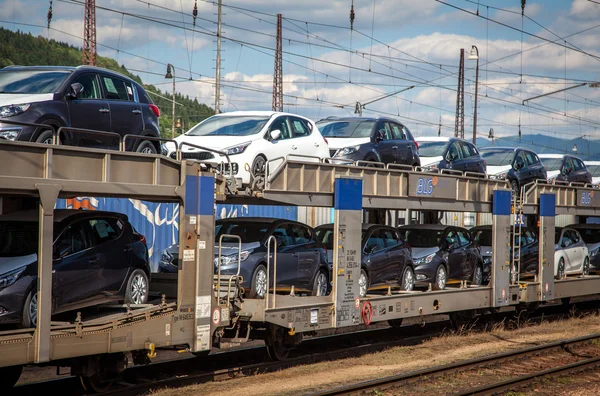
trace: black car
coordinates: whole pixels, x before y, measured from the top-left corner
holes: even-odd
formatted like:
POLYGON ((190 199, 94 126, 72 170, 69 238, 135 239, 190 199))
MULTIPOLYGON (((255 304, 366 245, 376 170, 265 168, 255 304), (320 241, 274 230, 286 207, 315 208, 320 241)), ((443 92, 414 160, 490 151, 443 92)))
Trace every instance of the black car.
MULTIPOLYGON (((25 141, 47 143, 52 143, 52 128, 33 127, 3 123, 2 120, 49 125, 55 128, 68 127, 113 132, 122 136, 129 134, 159 138, 159 110, 142 86, 128 77, 106 69, 84 65, 75 67, 59 66, 9 66, 0 70, 0 137, 12 141, 25 141)), ((61 142, 70 145, 90 147, 115 147, 116 139, 92 133, 81 133, 66 130, 61 135, 61 142)), ((148 153, 160 153, 160 142, 134 138, 126 140, 126 150, 148 153)))
POLYGON ((418 137, 417 140, 419 147, 419 154, 421 165, 424 170, 441 170, 445 169, 486 175, 486 162, 482 157, 476 146, 472 143, 463 139, 451 137, 418 137))
POLYGON ((530 150, 522 148, 495 147, 480 148, 481 157, 486 161, 488 177, 493 178, 507 180, 514 192, 519 192, 521 187, 537 180, 547 181, 547 173, 545 168, 537 154, 530 150))
POLYGON ((415 268, 416 281, 418 286, 426 286, 431 283, 435 290, 445 289, 448 280, 466 280, 477 286, 483 284, 483 261, 479 247, 474 243, 468 230, 460 227, 436 224, 422 224, 418 225, 407 225, 399 227, 401 235, 411 247, 415 268))
POLYGON ((174 244, 163 250, 159 264, 158 272, 163 273, 177 273, 178 269, 178 264, 179 244, 174 244))
MULTIPOLYGON (((238 268, 238 254, 242 260, 239 264, 240 274, 243 278, 242 286, 246 291, 246 296, 250 298, 264 298, 267 291, 267 246, 269 237, 274 236, 277 242, 277 255, 276 284, 277 290, 286 290, 294 286, 295 292, 305 292, 317 296, 326 295, 329 291, 331 275, 325 249, 317 239, 315 232, 311 227, 296 221, 282 219, 255 217, 243 217, 216 220, 215 241, 215 275, 218 271, 218 259, 219 241, 222 235, 240 236, 242 243, 241 252, 238 252, 239 242, 236 238, 224 237, 221 247, 221 275, 234 275, 238 268)), ((270 288, 273 288, 274 262, 270 262, 270 288)), ((276 245, 271 241, 271 253, 276 245)))
MULTIPOLYGON (((398 231, 392 227, 374 224, 362 224, 361 241, 361 273, 359 278, 360 296, 365 297, 368 291, 378 287, 392 285, 399 285, 404 290, 411 291, 414 287, 414 271, 410 247, 401 237, 398 231)), ((328 249, 329 261, 332 265, 333 259, 333 224, 325 224, 315 228, 319 241, 328 249)))
MULTIPOLYGON (((539 257, 539 240, 537 234, 533 228, 521 226, 520 249, 520 274, 537 274, 539 257)), ((470 231, 473 239, 480 247, 483 260, 483 267, 484 281, 489 282, 491 278, 492 240, 492 225, 483 225, 471 228, 470 231)), ((509 249, 513 250, 513 244, 517 245, 517 240, 515 234, 514 226, 510 227, 511 236, 509 249)), ((511 284, 516 284, 518 279, 516 269, 513 262, 511 269, 511 284)), ((514 258, 518 258, 518 252, 514 252, 514 258)))
POLYGON ((328 117, 317 122, 316 125, 322 134, 328 141, 331 157, 356 161, 378 162, 386 164, 400 164, 412 166, 419 166, 418 145, 407 127, 395 119, 380 117, 376 118, 360 117, 328 117))
MULTIPOLYGON (((132 304, 144 304, 148 301, 150 269, 145 237, 137 232, 124 214, 102 211, 61 209, 54 212, 53 264, 52 289, 52 313, 58 313, 109 302, 123 300, 132 304)), ((35 326, 37 317, 37 291, 39 211, 29 210, 0 215, 0 323, 18 323, 25 327, 35 326)))
POLYGON ((600 255, 598 254, 600 249, 600 224, 572 224, 566 227, 567 228, 573 229, 578 232, 585 243, 588 249, 588 253, 590 262, 590 270, 596 271, 600 270, 600 255))
POLYGON ((574 182, 592 184, 592 174, 582 160, 576 156, 565 154, 540 154, 539 157, 541 160, 547 171, 547 179, 550 183, 556 181, 569 183, 574 182))

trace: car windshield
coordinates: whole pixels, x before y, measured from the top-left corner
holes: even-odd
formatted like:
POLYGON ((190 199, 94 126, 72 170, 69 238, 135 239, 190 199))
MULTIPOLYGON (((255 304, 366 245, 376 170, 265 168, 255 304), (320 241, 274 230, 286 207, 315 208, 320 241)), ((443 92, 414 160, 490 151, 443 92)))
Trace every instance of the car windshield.
MULTIPOLYGON (((217 221, 215 231, 215 241, 218 245, 221 235, 231 235, 240 236, 242 243, 248 243, 260 241, 264 236, 270 225, 269 223, 257 222, 259 223, 247 222, 228 222, 218 223, 217 221)), ((238 242, 238 238, 224 237, 222 242, 238 242)))
POLYGON ((38 223, 32 222, 2 221, 4 222, 0 222, 0 257, 15 257, 33 254, 38 252, 38 235, 39 230, 38 223))
POLYGON ((348 138, 359 138, 370 137, 376 121, 363 121, 357 120, 355 121, 321 121, 316 124, 323 137, 348 138))
POLYGON ((557 171, 561 169, 562 159, 563 158, 540 158, 542 163, 548 172, 549 171, 557 171))
POLYGON ((503 166, 510 165, 512 157, 514 152, 512 150, 508 151, 489 151, 484 150, 480 151, 482 158, 486 160, 487 165, 492 166, 503 166))
POLYGON ((441 229, 430 229, 416 228, 414 229, 402 229, 403 236, 405 241, 407 241, 410 246, 414 248, 420 248, 440 246, 439 245, 442 237, 445 231, 441 229))
POLYGON ((6 70, 0 72, 0 93, 23 94, 34 94, 53 93, 57 91, 60 86, 70 73, 69 71, 56 71, 34 70, 6 70))
POLYGON ((433 157, 442 156, 445 150, 447 143, 443 141, 439 142, 423 142, 417 141, 419 145, 418 152, 419 156, 424 157, 433 157))
POLYGON ((586 165, 588 169, 593 177, 596 177, 600 176, 600 165, 586 165))
POLYGON ((315 230, 317 238, 327 249, 333 249, 333 241, 334 237, 332 228, 321 228, 315 230))
POLYGON ((577 231, 579 232, 582 238, 586 244, 589 244, 600 243, 600 229, 578 229, 577 231))
POLYGON ((474 236, 474 242, 479 245, 482 246, 492 246, 492 231, 487 229, 479 229, 481 230, 476 230, 474 236))
POLYGON ((271 117, 269 116, 239 116, 213 116, 203 121, 195 126, 185 134, 189 136, 247 136, 259 133, 271 117))

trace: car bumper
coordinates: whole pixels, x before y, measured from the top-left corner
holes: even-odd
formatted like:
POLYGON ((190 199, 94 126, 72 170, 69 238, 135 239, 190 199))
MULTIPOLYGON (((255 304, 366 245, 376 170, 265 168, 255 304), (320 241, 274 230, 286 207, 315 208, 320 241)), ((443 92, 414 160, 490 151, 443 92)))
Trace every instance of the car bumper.
POLYGON ((600 270, 600 255, 596 254, 595 256, 590 257, 590 269, 596 270, 600 270))
POLYGON ((30 289, 32 277, 26 276, 19 279, 16 283, 1 290, 0 291, 0 324, 20 323, 21 321, 25 300, 30 289))
POLYGON ((159 263, 158 268, 158 272, 161 273, 177 273, 178 269, 177 265, 176 265, 171 262, 170 262, 162 260, 159 263))
POLYGON ((439 264, 434 260, 432 262, 415 266, 415 284, 421 286, 425 286, 435 281, 435 277, 437 268, 439 264))

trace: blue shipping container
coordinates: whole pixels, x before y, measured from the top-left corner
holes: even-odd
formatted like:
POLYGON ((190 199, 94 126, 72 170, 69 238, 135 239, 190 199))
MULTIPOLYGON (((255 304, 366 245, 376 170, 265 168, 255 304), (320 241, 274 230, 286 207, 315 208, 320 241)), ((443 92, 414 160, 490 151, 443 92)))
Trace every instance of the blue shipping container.
MULTIPOLYGON (((179 212, 179 205, 174 203, 158 203, 122 198, 107 198, 80 197, 72 199, 58 199, 56 209, 70 209, 103 210, 126 214, 130 222, 138 232, 144 235, 147 240, 152 271, 156 271, 163 250, 174 244, 178 243, 179 232, 178 228, 179 212)), ((270 217, 297 220, 297 207, 293 206, 230 205, 216 205, 216 218, 249 217, 270 217)))

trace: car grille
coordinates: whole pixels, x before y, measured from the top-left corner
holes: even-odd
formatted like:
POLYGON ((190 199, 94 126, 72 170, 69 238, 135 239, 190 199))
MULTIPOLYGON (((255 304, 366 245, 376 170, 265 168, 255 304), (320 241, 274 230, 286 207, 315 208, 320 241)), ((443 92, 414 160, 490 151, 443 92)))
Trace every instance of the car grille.
POLYGON ((331 149, 329 150, 330 156, 330 157, 334 157, 335 153, 339 150, 335 149, 331 149))
POLYGON ((184 152, 186 153, 182 153, 182 159, 206 160, 214 158, 214 154, 209 152, 184 152))

